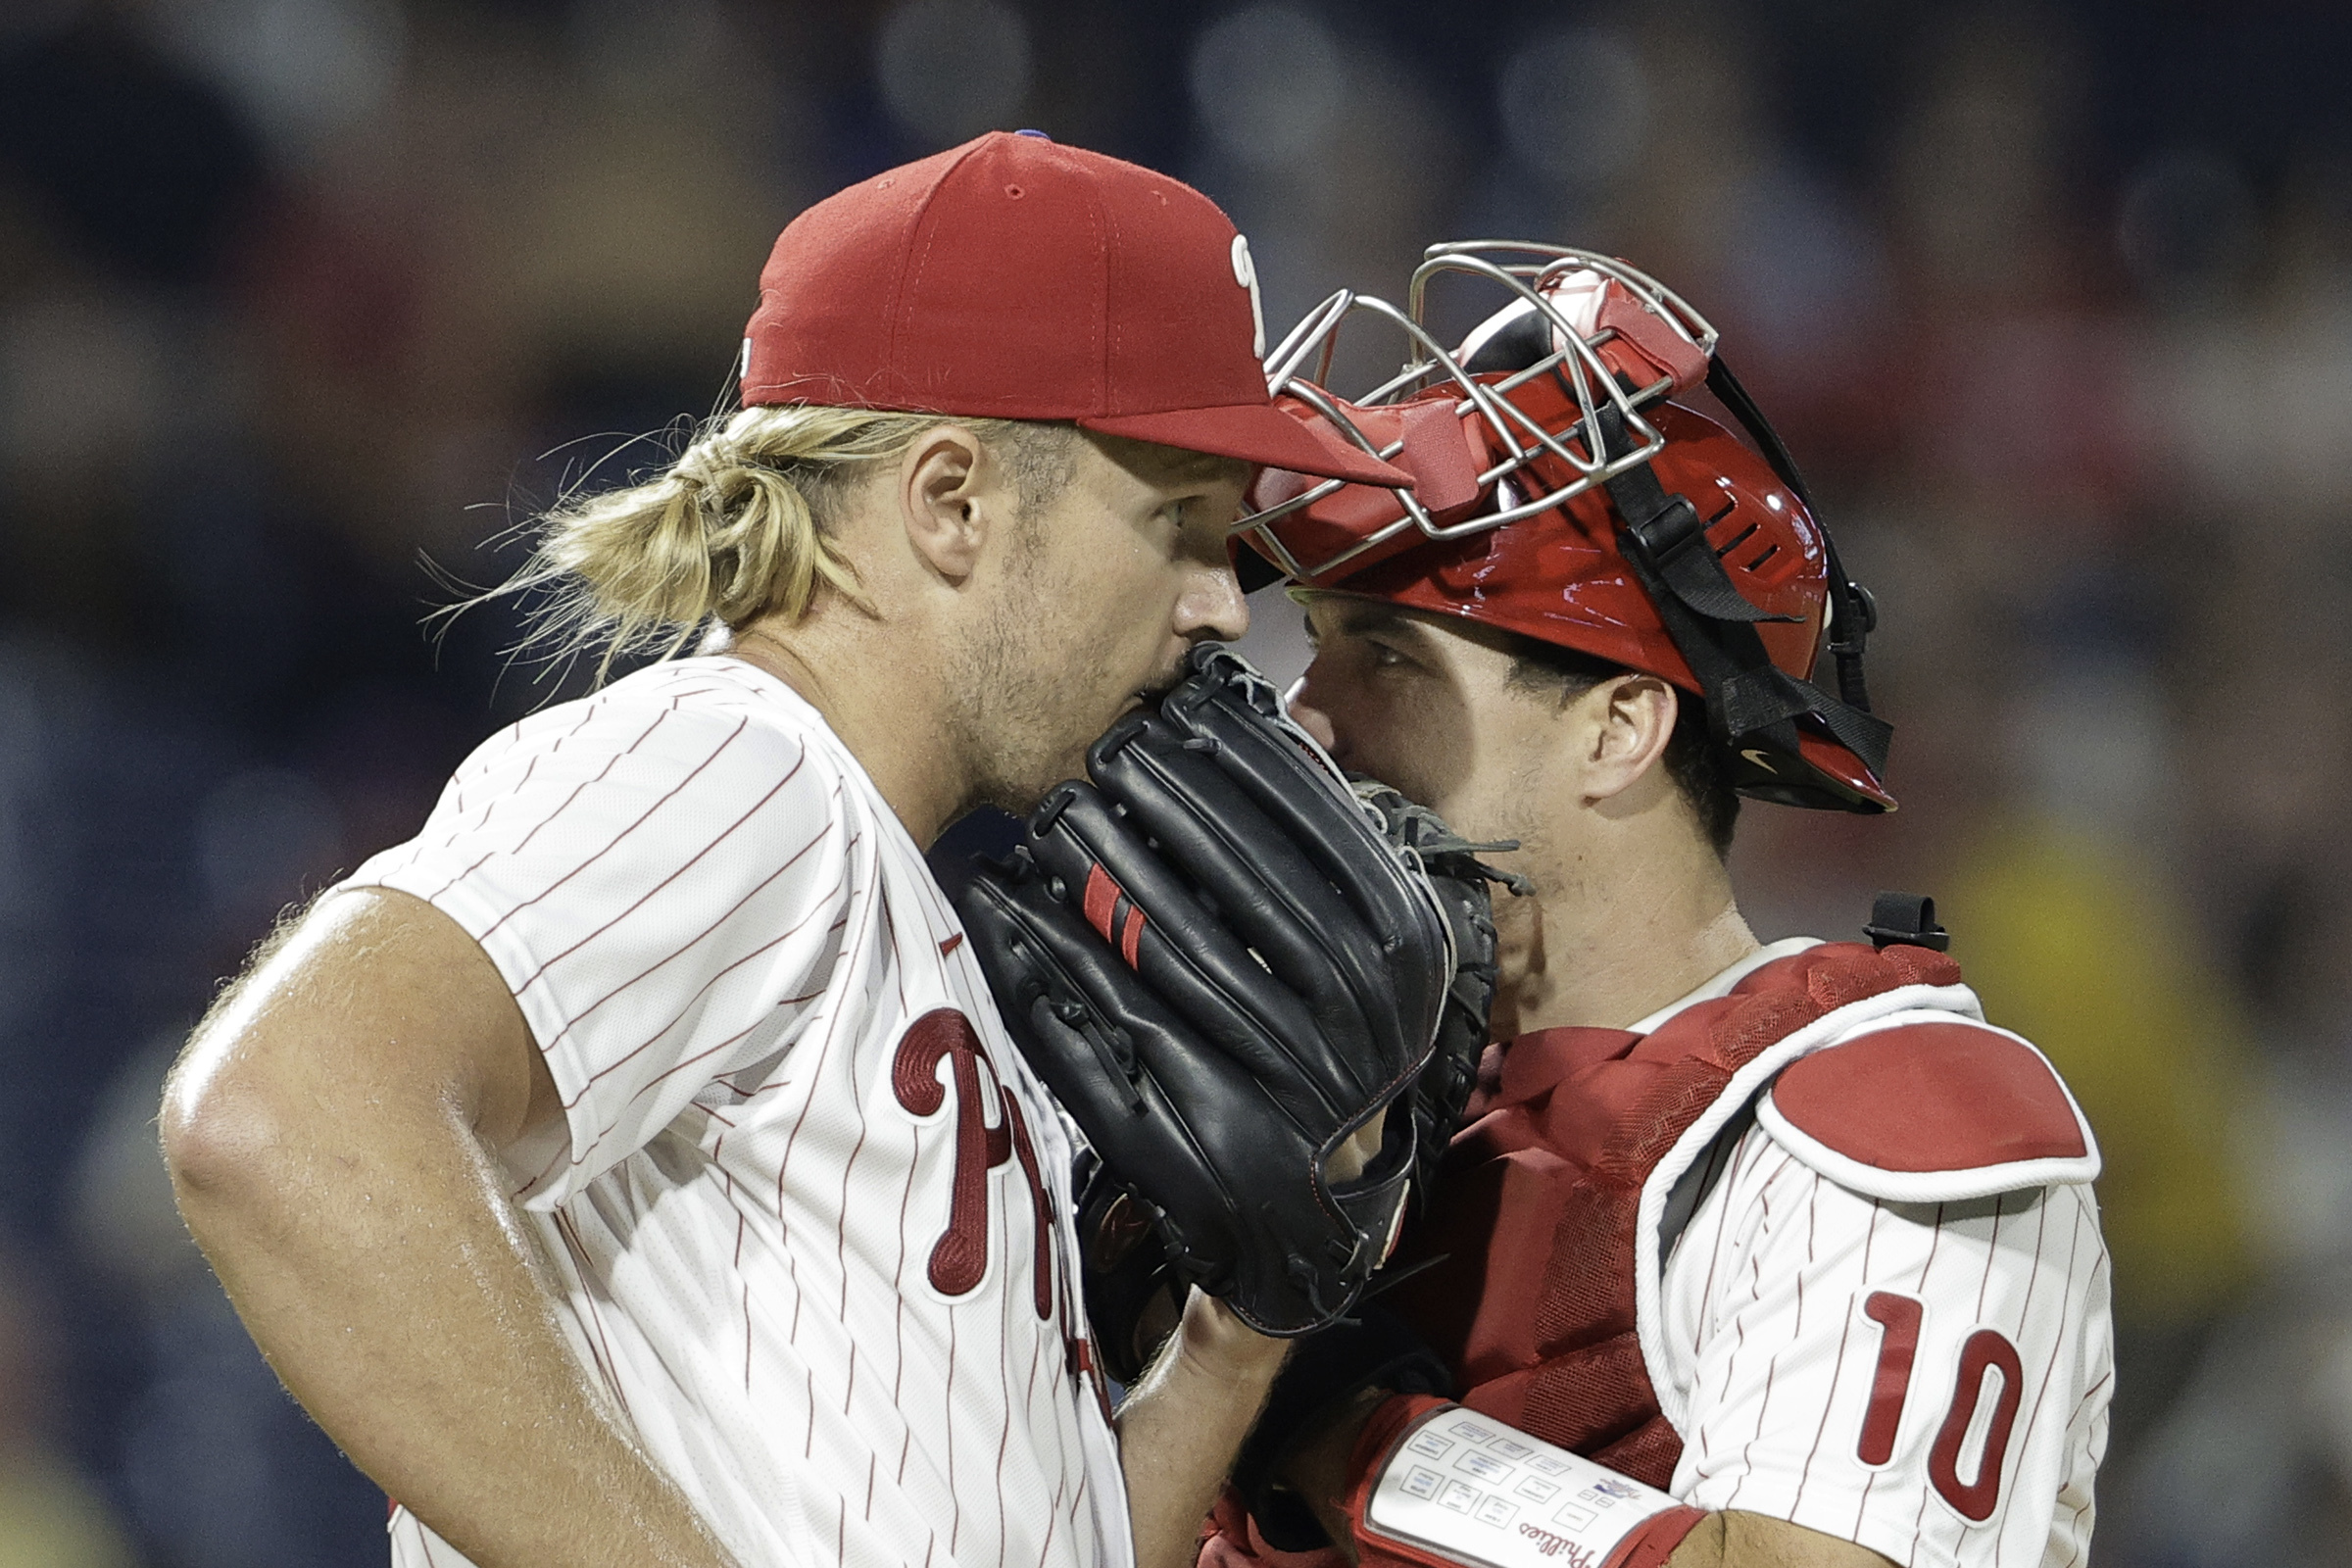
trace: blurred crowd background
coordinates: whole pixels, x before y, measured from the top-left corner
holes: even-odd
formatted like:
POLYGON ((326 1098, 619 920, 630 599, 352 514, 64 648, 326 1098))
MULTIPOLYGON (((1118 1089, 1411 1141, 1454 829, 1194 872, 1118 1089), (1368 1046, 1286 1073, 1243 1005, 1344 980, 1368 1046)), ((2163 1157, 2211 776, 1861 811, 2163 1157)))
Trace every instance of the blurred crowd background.
MULTIPOLYGON (((1556 239, 1626 255, 1713 315, 1884 610, 1874 691, 1896 724, 1897 816, 1874 820, 1750 808, 1734 863, 1760 933, 1853 936, 1879 887, 1933 893, 1989 1007, 2059 1060, 2102 1135, 2122 1365, 2095 1559, 2103 1567, 2352 1562, 2352 16, 2342 6, 1489 0, 1187 4, 1143 0, 7 0, 0 4, 0 1564, 339 1568, 382 1562, 383 1501, 278 1390, 177 1224, 153 1146, 157 1084, 177 1041, 278 910, 416 827, 448 769, 490 729, 566 689, 564 673, 508 660, 516 621, 493 608, 431 632, 422 616, 515 564, 514 528, 567 485, 619 476, 722 397, 767 245, 795 210, 849 181, 991 127, 1030 126, 1180 173, 1221 200, 1250 237, 1276 329, 1340 283, 1396 295, 1423 244, 1481 235, 1556 239)), ((1261 598, 1254 646, 1276 664, 1299 660, 1293 607, 1261 598)))

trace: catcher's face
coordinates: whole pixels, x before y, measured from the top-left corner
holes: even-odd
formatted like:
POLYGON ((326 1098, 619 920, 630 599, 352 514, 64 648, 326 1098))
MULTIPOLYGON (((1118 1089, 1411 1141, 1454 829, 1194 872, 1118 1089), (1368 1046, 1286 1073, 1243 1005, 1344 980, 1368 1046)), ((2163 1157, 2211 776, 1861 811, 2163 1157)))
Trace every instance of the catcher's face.
POLYGON ((1230 563, 1225 536, 1253 470, 1245 463, 1110 437, 1090 436, 1076 447, 1072 474, 1055 495, 1027 515, 987 621, 966 649, 965 675, 982 724, 976 748, 983 759, 982 799, 1023 811, 1055 782, 1084 773, 1084 752, 1117 717, 1174 682, 1193 642, 1239 639, 1248 628, 1248 609, 1230 563))
POLYGON ((1306 625, 1316 656, 1289 702, 1293 715, 1331 750, 1343 766, 1377 777, 1441 814, 1456 831, 1480 840, 1513 838, 1530 847, 1558 836, 1545 808, 1557 798, 1560 734, 1558 704, 1509 680, 1513 662, 1504 634, 1473 622, 1442 618, 1376 600, 1321 593, 1306 597, 1306 625))

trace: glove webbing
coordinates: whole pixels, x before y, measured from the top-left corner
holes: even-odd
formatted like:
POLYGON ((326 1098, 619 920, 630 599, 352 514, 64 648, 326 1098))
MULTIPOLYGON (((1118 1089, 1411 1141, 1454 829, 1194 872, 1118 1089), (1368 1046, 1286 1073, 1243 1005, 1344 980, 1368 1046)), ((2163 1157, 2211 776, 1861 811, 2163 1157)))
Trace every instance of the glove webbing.
MULTIPOLYGON (((1409 824, 1402 841, 1423 858, 1425 863, 1432 858, 1459 856, 1480 877, 1507 888, 1515 896, 1533 896, 1535 886, 1525 876, 1488 864, 1477 858, 1484 855, 1512 852, 1522 848, 1519 840, 1473 842, 1458 835, 1434 811, 1397 794, 1392 809, 1409 824)), ((1369 775, 1349 774, 1350 782, 1369 775)))

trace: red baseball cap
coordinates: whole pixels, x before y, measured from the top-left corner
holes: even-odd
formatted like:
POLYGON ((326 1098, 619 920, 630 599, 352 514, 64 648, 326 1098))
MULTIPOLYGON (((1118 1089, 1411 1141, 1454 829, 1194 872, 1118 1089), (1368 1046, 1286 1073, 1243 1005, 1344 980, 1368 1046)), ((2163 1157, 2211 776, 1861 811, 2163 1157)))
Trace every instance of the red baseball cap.
POLYGON ((1412 479, 1320 423, 1303 423, 1275 407, 1264 381, 1262 314, 1247 241, 1208 198, 1165 174, 1029 133, 993 133, 865 180, 804 211, 781 234, 761 276, 761 303, 748 325, 741 387, 745 406, 808 403, 982 417, 1073 421, 1089 429, 1311 474, 1394 487, 1412 479))

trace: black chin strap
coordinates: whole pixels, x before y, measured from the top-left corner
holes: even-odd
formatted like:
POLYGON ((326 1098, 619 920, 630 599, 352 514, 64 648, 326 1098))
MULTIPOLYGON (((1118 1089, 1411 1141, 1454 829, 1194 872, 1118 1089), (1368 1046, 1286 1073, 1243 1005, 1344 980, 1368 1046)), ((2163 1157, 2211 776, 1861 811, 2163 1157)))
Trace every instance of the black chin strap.
MULTIPOLYGON (((1884 772, 1892 727, 1870 713, 1861 669, 1862 645, 1872 618, 1866 594, 1846 576, 1823 526, 1840 696, 1833 697, 1773 663, 1756 629, 1756 623, 1796 619, 1767 612, 1744 598, 1728 576, 1690 499, 1666 492, 1650 465, 1643 462, 1604 482, 1620 517, 1620 549, 1702 688, 1714 736, 1737 758, 1736 776, 1743 791, 1791 803, 1868 808, 1776 770, 1771 753, 1794 761, 1799 756, 1797 720, 1809 716, 1861 760, 1874 776, 1884 772)), ((1709 387, 1757 441, 1771 466, 1811 513, 1811 505, 1788 454, 1719 357, 1710 364, 1709 387)), ((1595 450, 1605 460, 1633 449, 1620 409, 1611 401, 1597 410, 1595 450)))

